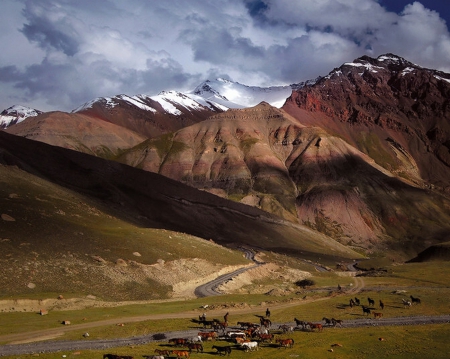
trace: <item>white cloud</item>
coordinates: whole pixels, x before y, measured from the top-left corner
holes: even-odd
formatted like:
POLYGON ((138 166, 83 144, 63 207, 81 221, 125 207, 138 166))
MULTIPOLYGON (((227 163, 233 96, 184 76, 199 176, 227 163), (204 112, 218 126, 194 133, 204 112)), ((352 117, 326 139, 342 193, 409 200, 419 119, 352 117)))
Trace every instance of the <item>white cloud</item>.
POLYGON ((55 109, 70 110, 97 96, 109 96, 121 93, 133 95, 139 93, 153 95, 162 90, 185 90, 194 88, 199 82, 213 75, 227 77, 248 85, 277 85, 302 81, 326 74, 343 63, 366 54, 373 56, 388 52, 392 52, 420 65, 450 72, 450 36, 446 25, 437 13, 426 8, 419 2, 410 3, 401 14, 390 13, 376 0, 175 0, 168 1, 121 0, 92 1, 88 0, 3 0, 0 16, 0 45, 3 49, 0 64, 0 109, 19 103, 45 110, 55 109))

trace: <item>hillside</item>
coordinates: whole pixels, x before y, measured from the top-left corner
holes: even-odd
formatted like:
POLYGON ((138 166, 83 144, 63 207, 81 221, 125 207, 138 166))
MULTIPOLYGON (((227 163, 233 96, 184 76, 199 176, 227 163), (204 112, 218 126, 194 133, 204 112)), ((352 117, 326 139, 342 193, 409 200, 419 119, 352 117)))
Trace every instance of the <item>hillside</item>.
POLYGON ((0 132, 0 167, 2 222, 1 241, 4 270, 0 283, 7 293, 18 295, 31 295, 36 286, 40 292, 54 293, 63 292, 90 294, 111 299, 149 299, 170 297, 177 282, 193 281, 191 285, 204 281, 230 266, 249 264, 235 248, 244 245, 314 260, 320 257, 322 262, 329 264, 361 256, 331 239, 305 227, 293 225, 263 211, 227 200, 182 184, 162 176, 91 156, 0 132), (104 289, 112 287, 116 288, 112 294, 104 289))
POLYGON ((408 258, 432 243, 438 242, 449 229, 450 203, 445 197, 417 187, 412 183, 399 178, 384 168, 376 164, 374 160, 340 138, 331 135, 319 127, 306 127, 285 112, 263 103, 253 108, 227 111, 198 124, 184 128, 173 135, 147 141, 121 155, 119 160, 130 165, 160 174, 233 200, 248 204, 278 215, 295 223, 303 224, 334 238, 345 245, 377 255, 389 250, 392 256, 408 258))

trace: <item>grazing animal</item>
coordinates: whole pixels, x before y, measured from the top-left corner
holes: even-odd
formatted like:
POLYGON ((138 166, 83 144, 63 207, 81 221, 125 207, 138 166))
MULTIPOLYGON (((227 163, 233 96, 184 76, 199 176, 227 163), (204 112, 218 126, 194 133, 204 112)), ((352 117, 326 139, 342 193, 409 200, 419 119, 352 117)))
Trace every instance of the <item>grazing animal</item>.
POLYGON ((276 344, 277 343, 281 346, 279 347, 289 348, 287 347, 292 348, 294 345, 294 339, 290 338, 286 339, 282 339, 280 338, 276 340, 276 344))
POLYGON ((379 312, 373 312, 374 318, 377 319, 381 319, 383 315, 383 313, 379 312))
POLYGON ((239 337, 244 338, 246 337, 246 333, 239 331, 231 331, 226 333, 226 336, 230 338, 234 338, 239 337))
POLYGON ((199 335, 202 339, 203 340, 211 340, 216 339, 218 335, 217 332, 213 331, 211 332, 198 332, 198 337, 199 335))
POLYGON ((271 314, 270 310, 269 309, 268 307, 266 310, 266 317, 269 318, 271 314))
POLYGON ((318 323, 313 323, 309 322, 307 323, 311 330, 312 332, 315 329, 319 330, 317 331, 319 332, 323 331, 323 327, 322 324, 318 323))
POLYGON ((169 344, 173 344, 175 346, 185 346, 188 342, 188 340, 184 338, 173 338, 169 340, 169 344))
POLYGON ((177 358, 186 357, 186 358, 190 358, 190 354, 189 351, 181 350, 172 350, 171 352, 177 356, 177 358))
POLYGON ((223 319, 224 317, 224 322, 228 322, 229 312, 228 312, 224 315, 223 319))
POLYGON ((272 323, 271 323, 270 319, 264 318, 263 319, 261 316, 260 321, 261 326, 266 326, 264 327, 268 328, 270 327, 272 323))
POLYGON ((272 335, 274 334, 266 333, 262 333, 258 335, 258 339, 259 338, 261 342, 269 341, 272 342, 274 336, 272 335))
POLYGON ((238 325, 243 328, 247 328, 254 327, 255 325, 254 323, 248 322, 237 322, 237 326, 238 325))
POLYGON ((324 317, 321 319, 326 322, 324 323, 329 326, 333 325, 332 324, 332 320, 328 318, 324 317))
POLYGON ((368 300, 369 306, 374 306, 375 304, 375 300, 369 297, 367 298, 368 300))
POLYGON ((278 329, 282 331, 283 333, 292 332, 294 330, 293 326, 285 325, 287 324, 282 324, 281 326, 280 324, 278 329))
POLYGON ((362 306, 363 314, 369 315, 370 313, 371 315, 371 311, 368 307, 362 306))
POLYGON ((301 326, 303 330, 304 328, 305 330, 307 323, 308 322, 300 320, 296 318, 294 318, 295 323, 296 321, 296 326, 299 327, 301 326))
POLYGON ((383 310, 385 305, 384 306, 384 302, 381 300, 379 300, 379 304, 381 309, 383 310))
POLYGON ((215 321, 213 320, 204 320, 200 322, 203 324, 203 328, 211 328, 215 325, 215 321))
POLYGON ((241 344, 241 346, 246 352, 250 351, 257 350, 259 349, 258 344, 258 342, 254 341, 250 342, 245 342, 241 344))
POLYGON ((202 342, 202 338, 201 337, 197 335, 198 336, 195 336, 189 340, 193 343, 200 342, 200 343, 202 342))
POLYGON ((133 356, 125 356, 113 354, 104 354, 103 357, 103 359, 133 359, 133 356))
POLYGON ((352 299, 350 299, 349 304, 350 307, 353 308, 353 306, 357 305, 356 304, 354 300, 352 299))
POLYGON ((411 301, 410 301, 403 299, 402 298, 402 302, 405 308, 408 307, 408 308, 411 307, 412 304, 411 301))
POLYGON ((154 352, 158 354, 158 356, 169 357, 171 353, 169 350, 154 349, 156 350, 154 352))
POLYGON ((359 307, 360 303, 360 299, 356 297, 355 296, 355 301, 354 301, 356 305, 358 305, 359 307))
POLYGON ((185 345, 189 350, 189 352, 192 352, 192 350, 196 350, 197 353, 202 352, 203 352, 203 345, 199 343, 188 343, 185 345))
POLYGON ((343 320, 332 318, 331 317, 331 321, 333 325, 334 326, 340 325, 338 326, 342 327, 343 320))
POLYGON ((411 294, 410 296, 412 304, 421 304, 421 302, 420 298, 416 297, 413 297, 411 294))
POLYGON ((212 349, 216 349, 218 354, 221 355, 230 355, 231 353, 231 347, 229 346, 218 346, 214 345, 213 347, 212 345, 212 349))

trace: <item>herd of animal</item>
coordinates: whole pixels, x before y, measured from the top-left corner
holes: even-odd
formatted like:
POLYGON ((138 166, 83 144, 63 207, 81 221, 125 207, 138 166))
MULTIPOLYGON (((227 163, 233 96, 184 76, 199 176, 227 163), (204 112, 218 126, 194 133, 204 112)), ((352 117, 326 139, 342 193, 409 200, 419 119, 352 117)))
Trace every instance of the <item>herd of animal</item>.
MULTIPOLYGON (((196 336, 192 338, 173 338, 168 340, 168 344, 173 349, 155 349, 154 355, 144 355, 144 359, 166 359, 172 356, 179 358, 190 358, 190 354, 194 351, 202 354, 204 350, 203 341, 214 341, 219 339, 234 343, 231 345, 222 345, 214 344, 212 347, 213 353, 223 356, 231 354, 232 350, 243 350, 247 352, 259 350, 262 344, 274 347, 283 348, 292 348, 294 345, 294 339, 290 338, 285 338, 286 334, 295 330, 323 332, 324 327, 343 327, 343 320, 339 319, 323 317, 321 322, 314 323, 309 321, 304 321, 294 318, 295 325, 281 324, 276 328, 272 328, 272 323, 267 316, 270 311, 266 311, 266 317, 260 316, 260 323, 256 324, 251 322, 237 322, 237 327, 229 328, 228 323, 228 312, 225 316, 223 321, 216 319, 207 321, 204 315, 200 316, 198 320, 194 319, 192 321, 199 324, 204 329, 198 332, 196 336), (279 337, 275 338, 274 333, 282 335, 279 337)), ((375 304, 375 300, 369 297, 367 298, 368 306, 362 305, 359 298, 350 298, 349 307, 360 306, 364 315, 368 315, 373 314, 374 319, 381 319, 384 313, 374 311, 375 304)), ((411 307, 412 304, 421 304, 420 298, 414 297, 411 294, 410 299, 401 299, 404 307, 411 307)), ((104 354, 103 359, 133 359, 133 356, 124 356, 112 354, 104 354)), ((379 299, 379 308, 382 310, 386 307, 383 301, 379 299)))
MULTIPOLYGON (((369 297, 367 298, 368 302, 368 306, 362 305, 359 298, 355 297, 355 299, 351 298, 348 305, 352 308, 355 306, 361 306, 363 315, 367 315, 373 314, 375 319, 380 319, 383 317, 383 313, 374 311, 375 309, 375 300, 369 297)), ((402 303, 404 308, 408 308, 412 306, 412 304, 421 304, 421 299, 417 297, 410 295, 410 300, 402 298, 402 303)), ((380 298, 379 303, 379 307, 382 311, 385 307, 384 303, 380 298)))

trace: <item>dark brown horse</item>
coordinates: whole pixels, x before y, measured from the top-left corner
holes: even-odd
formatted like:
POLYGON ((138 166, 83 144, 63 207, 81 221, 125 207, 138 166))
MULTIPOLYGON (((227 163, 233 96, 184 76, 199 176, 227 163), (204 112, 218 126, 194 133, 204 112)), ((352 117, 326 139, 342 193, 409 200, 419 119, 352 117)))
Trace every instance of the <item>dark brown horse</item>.
POLYGON ((230 355, 231 353, 231 347, 229 346, 218 346, 214 345, 213 347, 212 345, 212 349, 216 349, 218 354, 221 355, 230 355))
POLYGON ((197 353, 201 352, 202 354, 203 352, 203 345, 199 343, 188 343, 185 345, 189 350, 189 352, 192 352, 192 350, 196 350, 197 353))

